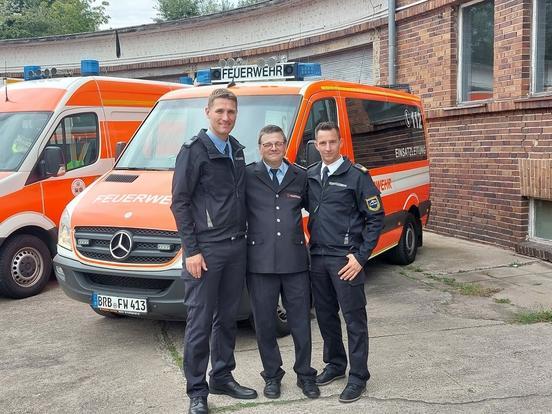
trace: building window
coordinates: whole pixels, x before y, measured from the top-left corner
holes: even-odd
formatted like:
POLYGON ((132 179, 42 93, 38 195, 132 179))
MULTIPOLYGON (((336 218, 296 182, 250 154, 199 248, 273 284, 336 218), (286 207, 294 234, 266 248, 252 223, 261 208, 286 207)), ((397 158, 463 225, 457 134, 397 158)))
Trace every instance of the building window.
POLYGON ((552 201, 537 199, 531 199, 531 229, 530 234, 533 239, 543 240, 552 242, 552 201))
POLYGON ((533 75, 532 80, 533 92, 535 93, 552 91, 552 0, 534 0, 533 21, 533 75))
POLYGON ((475 3, 471 3, 460 8, 460 36, 459 90, 459 96, 461 102, 488 99, 492 97, 493 90, 494 22, 494 1, 486 0, 475 3))

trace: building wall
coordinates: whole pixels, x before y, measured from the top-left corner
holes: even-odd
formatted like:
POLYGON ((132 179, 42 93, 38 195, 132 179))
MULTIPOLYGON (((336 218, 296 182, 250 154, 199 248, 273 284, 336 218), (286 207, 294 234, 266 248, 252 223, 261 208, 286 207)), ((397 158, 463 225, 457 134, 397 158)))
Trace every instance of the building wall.
MULTIPOLYGON (((414 93, 423 97, 429 128, 429 147, 433 202, 429 228, 437 232, 517 249, 523 253, 548 257, 524 246, 528 234, 529 216, 529 201, 521 189, 520 174, 520 160, 552 159, 552 96, 532 96, 530 91, 532 0, 495 0, 493 98, 483 102, 457 103, 458 53, 458 7, 468 1, 430 0, 422 3, 404 0, 398 2, 397 21, 397 82, 410 84, 414 93)), ((381 30, 380 82, 385 83, 388 75, 387 60, 387 30, 381 30)))

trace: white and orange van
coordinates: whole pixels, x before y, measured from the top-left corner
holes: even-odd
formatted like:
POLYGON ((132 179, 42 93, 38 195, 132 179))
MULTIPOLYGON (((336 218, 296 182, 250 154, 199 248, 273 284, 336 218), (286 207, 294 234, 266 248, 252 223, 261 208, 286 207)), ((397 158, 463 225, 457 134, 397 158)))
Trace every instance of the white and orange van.
POLYGON ((41 291, 51 275, 52 258, 55 254, 59 219, 67 203, 113 165, 117 143, 128 141, 160 96, 184 85, 159 82, 90 76, 84 77, 35 80, 8 84, 0 89, 0 294, 15 298, 28 297, 41 291))
MULTIPOLYGON (((172 92, 162 97, 122 154, 112 171, 97 181, 67 207, 61 220, 58 253, 55 259, 55 272, 61 286, 70 297, 89 304, 97 312, 106 316, 121 313, 147 318, 184 319, 181 242, 169 207, 171 203, 171 184, 176 156, 183 142, 197 133, 207 123, 204 113, 208 95, 218 86, 203 86, 172 92)), ((422 227, 427 222, 430 210, 429 189, 429 169, 422 103, 417 96, 391 89, 330 80, 240 82, 241 75, 259 78, 266 74, 254 68, 235 73, 220 69, 210 70, 211 77, 231 84, 230 88, 238 97, 238 118, 233 134, 244 145, 246 162, 258 160, 257 132, 267 124, 277 124, 288 136, 287 159, 306 167, 319 156, 313 145, 315 126, 322 121, 337 121, 342 133, 342 153, 352 160, 369 168, 374 181, 382 192, 386 215, 385 226, 373 256, 386 252, 396 263, 411 263, 422 240, 422 227)), ((301 77, 301 64, 285 63, 279 72, 272 68, 263 71, 280 78, 301 77)), ((242 303, 239 317, 247 317, 247 298, 242 303)))

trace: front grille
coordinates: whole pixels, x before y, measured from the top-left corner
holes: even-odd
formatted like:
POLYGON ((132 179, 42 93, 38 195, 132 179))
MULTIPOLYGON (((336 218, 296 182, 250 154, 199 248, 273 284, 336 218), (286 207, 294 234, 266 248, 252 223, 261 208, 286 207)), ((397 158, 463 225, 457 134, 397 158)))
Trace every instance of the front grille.
POLYGON ((162 264, 170 262, 176 255, 181 247, 181 242, 177 232, 162 230, 107 227, 75 227, 75 239, 78 252, 84 256, 91 259, 109 262, 136 264, 162 264), (126 258, 122 259, 115 258, 112 254, 110 249, 110 245, 114 235, 123 230, 131 236, 132 244, 130 253, 126 258), (159 245, 164 245, 169 250, 159 249, 159 245))
POLYGON ((173 281, 172 280, 134 277, 88 273, 81 274, 86 278, 89 283, 97 286, 104 287, 128 288, 137 290, 158 291, 163 291, 169 288, 173 281))

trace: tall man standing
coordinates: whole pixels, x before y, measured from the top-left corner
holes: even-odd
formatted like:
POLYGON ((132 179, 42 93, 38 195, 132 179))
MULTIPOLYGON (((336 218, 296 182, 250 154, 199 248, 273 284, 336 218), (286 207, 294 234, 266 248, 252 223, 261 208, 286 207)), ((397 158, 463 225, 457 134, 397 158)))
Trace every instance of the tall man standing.
POLYGON ((347 327, 350 368, 347 385, 338 400, 345 403, 356 401, 361 397, 370 376, 368 369, 368 336, 365 292, 364 288, 365 276, 363 268, 377 242, 383 226, 384 213, 379 193, 366 168, 358 164, 353 165, 350 160, 340 155, 341 140, 338 125, 332 122, 322 122, 315 128, 315 145, 321 156, 321 161, 308 168, 309 225, 311 249, 311 277, 316 313, 324 344, 323 358, 326 365, 323 371, 316 379, 317 384, 324 385, 344 376, 347 365, 347 357, 342 340, 341 323, 338 313, 340 308, 347 327))
POLYGON ((231 372, 235 367, 234 353, 236 330, 236 317, 245 278, 246 253, 245 232, 245 165, 243 147, 230 133, 234 126, 237 114, 237 98, 229 89, 216 89, 210 94, 205 112, 209 122, 209 128, 202 130, 181 148, 176 161, 172 189, 173 201, 171 207, 182 242, 185 259, 183 274, 185 285, 185 304, 187 308, 187 321, 184 340, 184 371, 187 382, 187 393, 191 400, 189 413, 198 414, 208 413, 207 399, 208 393, 225 394, 235 398, 250 399, 258 397, 255 390, 241 386, 234 380, 231 372), (206 374, 211 345, 211 366, 209 386, 206 381, 206 374))
POLYGON ((308 398, 318 398, 320 393, 315 381, 316 370, 311 367, 310 291, 308 271, 308 259, 303 227, 301 209, 306 198, 307 182, 306 172, 284 160, 286 139, 281 127, 269 124, 259 132, 259 150, 262 160, 246 167, 246 190, 248 233, 248 269, 247 282, 250 294, 259 349, 264 370, 261 374, 265 381, 264 395, 269 398, 280 398, 281 378, 286 374, 281 367, 282 361, 276 338, 276 311, 280 294, 282 298, 295 347, 295 359, 294 370, 297 375, 297 384, 308 398))

